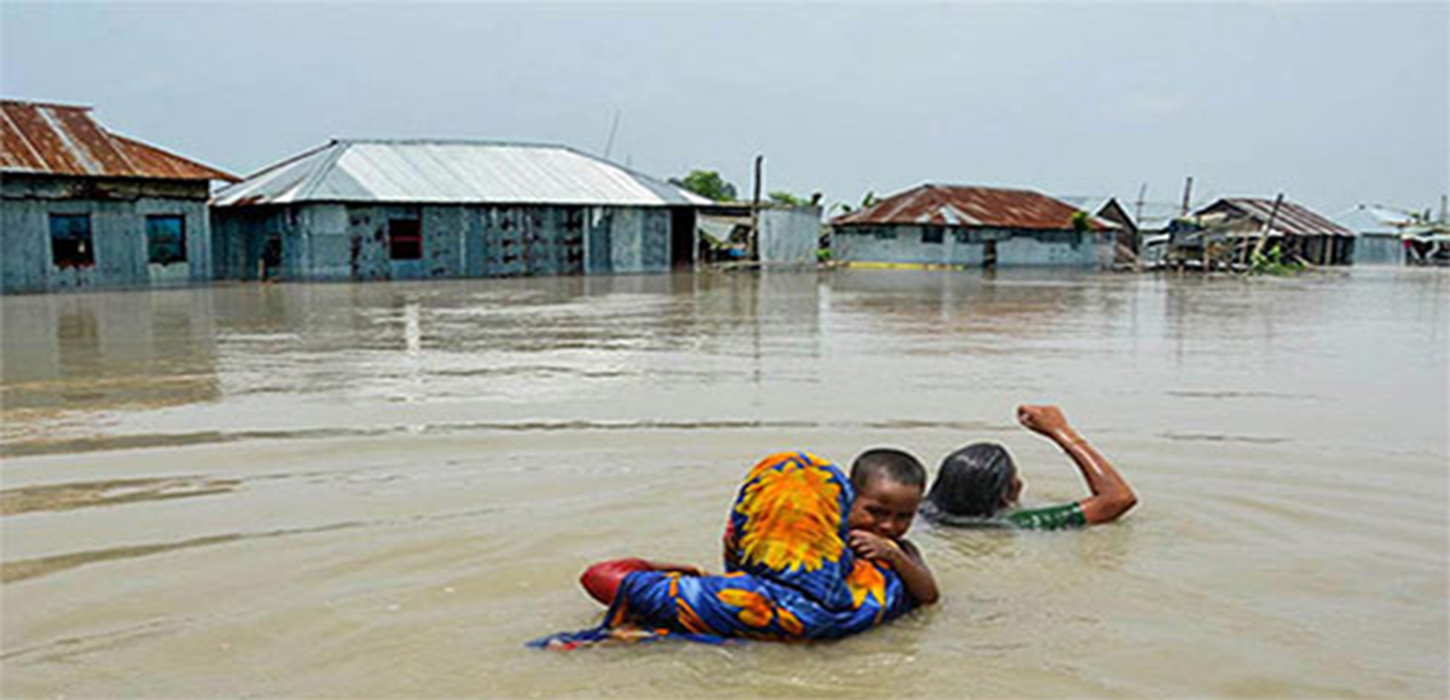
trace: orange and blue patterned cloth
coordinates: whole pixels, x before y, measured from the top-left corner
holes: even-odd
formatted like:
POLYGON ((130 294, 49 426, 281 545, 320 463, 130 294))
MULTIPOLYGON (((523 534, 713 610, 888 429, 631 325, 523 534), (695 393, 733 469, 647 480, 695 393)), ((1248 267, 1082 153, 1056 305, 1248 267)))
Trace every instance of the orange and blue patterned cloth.
POLYGON ((805 452, 779 453, 762 460, 749 472, 731 511, 725 538, 726 574, 697 576, 678 572, 638 571, 626 575, 601 626, 588 630, 553 635, 531 642, 532 647, 567 648, 610 639, 634 641, 670 637, 713 643, 736 639, 787 641, 840 638, 867 630, 904 614, 916 605, 899 576, 888 563, 856 557, 847 545, 848 517, 855 494, 849 480, 834 464, 805 452))

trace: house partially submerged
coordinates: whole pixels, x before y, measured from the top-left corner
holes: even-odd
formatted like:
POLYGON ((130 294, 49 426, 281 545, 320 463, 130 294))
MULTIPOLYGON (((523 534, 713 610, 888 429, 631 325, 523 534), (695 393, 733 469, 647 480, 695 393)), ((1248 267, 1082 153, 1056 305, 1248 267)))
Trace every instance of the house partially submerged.
POLYGON ((696 253, 695 211, 711 203, 700 196, 602 159, 564 146, 463 140, 337 140, 267 168, 217 193, 212 204, 217 277, 230 279, 369 280, 656 272, 693 265, 696 253))
POLYGON ((1115 248, 1114 263, 1120 265, 1135 265, 1139 262, 1141 254, 1141 232, 1137 223, 1115 197, 1059 197, 1059 199, 1108 224, 1114 236, 1115 248))
POLYGON ((1168 264, 1198 264, 1209 268, 1218 267, 1228 268, 1247 263, 1254 252, 1270 253, 1276 251, 1287 262, 1297 261, 1315 265, 1347 265, 1354 260, 1355 235, 1352 231, 1302 206, 1286 200, 1277 205, 1274 199, 1244 198, 1223 198, 1198 210, 1188 218, 1175 221, 1170 233, 1168 264))
POLYGON ((879 201, 875 205, 832 219, 832 249, 834 258, 850 263, 900 263, 959 266, 1055 266, 1104 267, 1112 264, 1114 243, 1109 225, 1069 204, 1030 190, 926 184, 879 201))
POLYGON ((1337 221, 1357 234, 1354 256, 1354 265, 1406 265, 1407 242, 1404 237, 1425 228, 1419 218, 1413 213, 1379 205, 1369 205, 1361 204, 1337 217, 1337 221))
POLYGON ((753 210, 748 203, 722 203, 697 217, 703 262, 751 262, 768 267, 783 267, 813 265, 817 263, 817 252, 820 244, 822 208, 816 205, 792 206, 772 204, 753 210), (755 225, 760 229, 753 242, 751 232, 755 225))
POLYGON ((212 278, 209 221, 207 207, 211 180, 237 180, 227 173, 106 130, 90 116, 90 107, 7 100, 0 101, 0 249, 0 292, 38 292, 80 288, 118 288, 205 282, 212 278))

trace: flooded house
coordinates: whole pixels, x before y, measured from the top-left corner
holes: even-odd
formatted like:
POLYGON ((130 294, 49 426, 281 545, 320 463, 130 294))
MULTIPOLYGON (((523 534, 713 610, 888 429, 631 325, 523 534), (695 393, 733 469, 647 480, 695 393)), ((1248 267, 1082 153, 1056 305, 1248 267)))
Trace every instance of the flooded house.
POLYGON ((824 209, 817 205, 796 206, 779 204, 767 204, 755 209, 748 203, 722 203, 697 216, 701 261, 720 263, 748 262, 767 267, 788 267, 811 266, 817 264, 822 230, 821 217, 824 209), (756 226, 759 230, 752 242, 752 231, 756 226))
POLYGON ((142 287, 206 282, 212 278, 208 200, 212 180, 235 181, 235 176, 142 142, 110 132, 91 116, 91 107, 0 99, 0 244, 5 252, 0 265, 0 292, 13 293, 84 289, 142 287))
POLYGON ((217 193, 212 202, 216 275, 220 279, 381 280, 659 272, 694 265, 696 254, 696 212, 710 201, 663 181, 565 146, 494 141, 393 139, 389 140, 335 140, 269 167, 217 193))
POLYGON ((1113 264, 1114 240, 1111 225, 1067 203, 1030 190, 954 185, 924 184, 831 220, 833 257, 848 263, 895 263, 960 266, 1052 266, 1105 267, 1113 264))
POLYGON ((1141 255, 1141 245, 1142 233, 1136 221, 1115 197, 1059 197, 1060 200, 1070 204, 1104 222, 1108 223, 1114 235, 1115 248, 1114 263, 1120 265, 1133 265, 1139 262, 1141 255))
POLYGON ((1278 203, 1273 199, 1239 197, 1220 199, 1194 212, 1190 217, 1174 222, 1168 253, 1170 265, 1175 259, 1182 262, 1207 261, 1209 267, 1220 266, 1227 267, 1247 261, 1253 250, 1279 251, 1285 261, 1297 261, 1315 265, 1348 265, 1354 260, 1356 237, 1354 232, 1301 205, 1285 200, 1278 203))
POLYGON ((1384 206, 1362 204, 1338 216, 1336 220, 1357 234, 1353 263, 1357 265, 1406 265, 1406 243, 1404 236, 1422 228, 1421 219, 1413 213, 1384 206))

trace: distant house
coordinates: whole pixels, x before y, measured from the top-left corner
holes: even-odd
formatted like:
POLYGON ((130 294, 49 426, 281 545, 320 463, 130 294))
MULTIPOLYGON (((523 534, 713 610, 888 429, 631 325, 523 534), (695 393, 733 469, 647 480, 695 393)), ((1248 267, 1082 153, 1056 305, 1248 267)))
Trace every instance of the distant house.
MULTIPOLYGON (((1225 246, 1241 252, 1258 247, 1258 238, 1265 238, 1263 250, 1280 250, 1287 261, 1297 259, 1316 265, 1345 265, 1353 262, 1355 251, 1355 233, 1303 206, 1286 200, 1274 211, 1275 201, 1271 199, 1247 198, 1224 198, 1196 211, 1189 219, 1193 224, 1182 237, 1188 244, 1196 234, 1203 244, 1213 245, 1214 240, 1222 240, 1225 246)), ((1175 233, 1174 247, 1179 246, 1179 233, 1175 233)), ((1242 255, 1234 254, 1233 259, 1241 259, 1242 255)))
POLYGON ((1121 264, 1133 264, 1138 262, 1141 255, 1141 233, 1138 224, 1115 197, 1058 197, 1062 201, 1068 203, 1108 224, 1113 233, 1116 246, 1115 251, 1114 262, 1121 264))
POLYGON ((1030 190, 950 185, 926 184, 889 197, 872 206, 832 219, 832 248, 835 259, 859 263, 904 263, 967 266, 1059 266, 1100 267, 1112 264, 1114 243, 1109 225, 1069 204, 1030 190))
POLYGON ((232 175, 135 140, 109 132, 89 116, 90 107, 0 100, 0 248, 4 253, 0 266, 0 292, 39 292, 79 288, 116 288, 205 282, 212 277, 209 222, 207 206, 211 180, 236 180, 232 175))
POLYGON ((217 277, 226 279, 371 280, 656 272, 693 265, 696 253, 696 211, 711 202, 685 190, 577 150, 555 145, 455 140, 336 140, 267 168, 217 193, 212 202, 217 277))
POLYGON ((1412 213, 1382 206, 1362 204, 1336 217, 1337 221, 1357 234, 1354 258, 1355 265, 1406 265, 1406 244, 1404 236, 1423 228, 1423 224, 1412 213))

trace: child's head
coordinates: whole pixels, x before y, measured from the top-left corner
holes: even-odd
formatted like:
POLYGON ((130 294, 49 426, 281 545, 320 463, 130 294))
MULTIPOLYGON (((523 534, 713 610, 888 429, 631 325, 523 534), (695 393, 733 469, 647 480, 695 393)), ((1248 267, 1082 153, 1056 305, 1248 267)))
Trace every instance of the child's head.
POLYGON ((890 539, 898 539, 906 534, 910 527, 920 504, 926 483, 925 469, 915 457, 903 451, 889 448, 876 448, 863 453, 853 462, 850 478, 856 493, 849 518, 849 528, 862 529, 890 539))
POLYGON ((927 497, 933 509, 945 515, 972 517, 991 517, 1001 509, 1016 501, 1023 486, 1011 456, 1003 446, 992 443, 976 443, 959 449, 945 458, 927 497))

